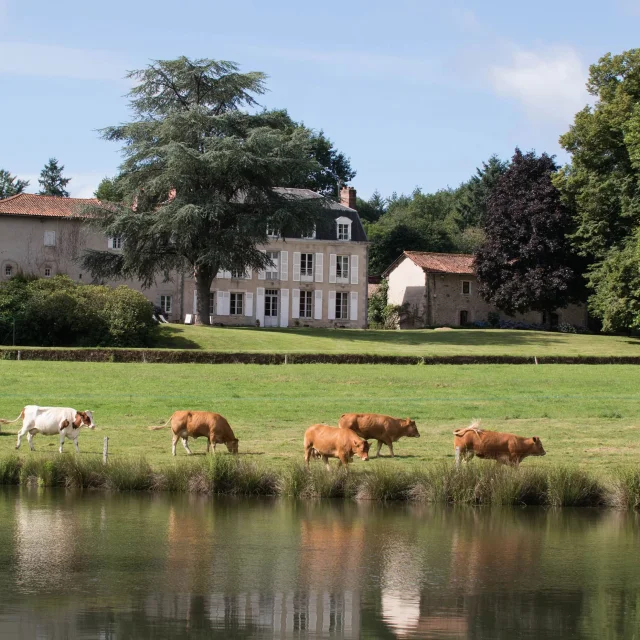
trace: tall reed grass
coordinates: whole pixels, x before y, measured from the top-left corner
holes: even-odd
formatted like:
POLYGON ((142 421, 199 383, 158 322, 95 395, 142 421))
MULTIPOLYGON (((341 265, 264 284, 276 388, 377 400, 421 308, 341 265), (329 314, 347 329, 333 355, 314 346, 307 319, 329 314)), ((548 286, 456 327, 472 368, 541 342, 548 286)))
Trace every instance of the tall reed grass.
POLYGON ((196 460, 180 460, 154 469, 144 458, 111 461, 105 466, 99 458, 70 454, 52 456, 26 457, 11 456, 0 458, 0 485, 34 484, 47 487, 92 488, 116 491, 160 491, 249 496, 284 496, 302 499, 330 498, 383 501, 402 501, 478 505, 601 506, 640 509, 640 470, 621 469, 602 479, 578 468, 541 465, 516 469, 492 464, 467 464, 457 468, 451 464, 441 463, 416 472, 397 471, 391 465, 379 464, 348 472, 334 466, 329 472, 320 464, 312 464, 309 469, 297 463, 276 470, 226 454, 203 457, 196 460))

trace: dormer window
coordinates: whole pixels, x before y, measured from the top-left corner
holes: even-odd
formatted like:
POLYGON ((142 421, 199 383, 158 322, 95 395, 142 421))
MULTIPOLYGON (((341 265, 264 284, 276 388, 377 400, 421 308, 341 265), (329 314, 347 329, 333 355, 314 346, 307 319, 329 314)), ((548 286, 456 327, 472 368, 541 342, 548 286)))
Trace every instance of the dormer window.
POLYGON ((337 232, 337 239, 340 241, 347 241, 351 240, 351 229, 352 221, 348 218, 344 217, 336 218, 337 232))
POLYGON ((277 238, 279 234, 279 230, 272 224, 274 223, 267 223, 266 231, 266 235, 271 238, 277 238))
POLYGON ((315 239, 316 237, 316 229, 314 224, 312 231, 307 235, 303 235, 302 238, 305 239, 315 239))

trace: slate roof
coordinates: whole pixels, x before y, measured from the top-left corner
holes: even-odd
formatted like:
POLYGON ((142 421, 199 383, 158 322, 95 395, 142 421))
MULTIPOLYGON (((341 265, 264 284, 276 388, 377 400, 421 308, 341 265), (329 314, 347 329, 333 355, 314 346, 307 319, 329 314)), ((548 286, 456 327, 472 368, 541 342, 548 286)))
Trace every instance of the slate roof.
POLYGON ((385 271, 383 275, 386 277, 405 257, 411 260, 425 271, 430 273, 453 274, 475 275, 474 264, 474 256, 470 254, 440 253, 427 252, 405 251, 401 256, 392 263, 385 271))
POLYGON ((78 214, 84 206, 98 203, 97 199, 67 198, 22 193, 5 199, 0 200, 0 215, 15 215, 62 218, 74 216, 78 214))

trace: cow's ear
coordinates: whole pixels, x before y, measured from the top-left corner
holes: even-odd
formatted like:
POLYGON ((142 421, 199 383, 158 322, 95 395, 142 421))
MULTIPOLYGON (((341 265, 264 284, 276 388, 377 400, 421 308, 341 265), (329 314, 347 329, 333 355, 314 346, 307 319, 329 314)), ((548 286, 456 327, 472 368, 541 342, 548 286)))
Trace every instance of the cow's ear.
POLYGON ((533 442, 537 444, 539 442, 539 438, 535 436, 532 438, 533 442))

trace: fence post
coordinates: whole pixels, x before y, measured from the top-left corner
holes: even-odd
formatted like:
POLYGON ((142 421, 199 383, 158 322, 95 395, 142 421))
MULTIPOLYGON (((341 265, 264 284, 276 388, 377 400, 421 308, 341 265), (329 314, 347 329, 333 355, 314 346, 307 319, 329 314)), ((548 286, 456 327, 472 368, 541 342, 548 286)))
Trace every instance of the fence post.
POLYGON ((108 454, 108 443, 109 439, 106 435, 104 438, 103 447, 103 464, 107 464, 108 454))

